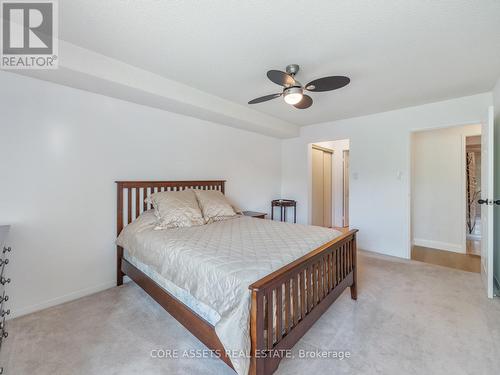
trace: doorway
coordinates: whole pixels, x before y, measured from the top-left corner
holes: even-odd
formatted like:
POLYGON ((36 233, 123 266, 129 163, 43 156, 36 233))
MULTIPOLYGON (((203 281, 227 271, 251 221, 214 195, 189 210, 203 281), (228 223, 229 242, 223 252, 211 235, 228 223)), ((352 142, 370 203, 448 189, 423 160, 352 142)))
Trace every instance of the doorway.
POLYGON ((480 194, 481 178, 481 124, 477 124, 414 132, 412 136, 412 191, 411 195, 412 211, 412 259, 473 272, 481 272, 480 244, 480 208, 477 203, 480 194))
POLYGON ((338 230, 345 230, 349 225, 349 151, 350 143, 349 139, 342 139, 340 140, 326 141, 316 142, 309 144, 310 162, 309 160, 310 172, 310 183, 309 187, 310 207, 310 224, 334 228, 338 230))
POLYGON ((333 150, 314 144, 312 146, 312 225, 327 227, 332 227, 332 160, 333 150))
POLYGON ((475 135, 466 137, 466 198, 466 253, 479 256, 481 255, 481 207, 478 203, 481 193, 481 135, 475 135))

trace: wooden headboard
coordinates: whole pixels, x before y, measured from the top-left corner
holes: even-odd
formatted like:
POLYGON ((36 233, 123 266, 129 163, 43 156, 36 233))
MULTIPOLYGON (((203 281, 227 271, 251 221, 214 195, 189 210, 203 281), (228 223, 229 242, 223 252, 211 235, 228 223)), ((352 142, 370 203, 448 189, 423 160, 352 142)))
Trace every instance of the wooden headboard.
POLYGON ((146 197, 156 192, 165 191, 179 191, 187 189, 218 190, 225 194, 225 180, 207 180, 203 181, 116 181, 117 187, 117 236, 121 232, 124 226, 130 223, 138 217, 144 211, 151 209, 150 205, 144 202, 146 197))
MULTIPOLYGON (((225 180, 206 180, 202 181, 116 181, 117 187, 117 237, 123 228, 137 218, 143 212, 152 208, 151 205, 144 202, 146 197, 154 193, 164 191, 179 191, 187 189, 216 190, 221 191, 224 195, 225 191, 225 180)), ((117 285, 122 285, 124 273, 121 269, 123 254, 123 248, 117 245, 117 285)))

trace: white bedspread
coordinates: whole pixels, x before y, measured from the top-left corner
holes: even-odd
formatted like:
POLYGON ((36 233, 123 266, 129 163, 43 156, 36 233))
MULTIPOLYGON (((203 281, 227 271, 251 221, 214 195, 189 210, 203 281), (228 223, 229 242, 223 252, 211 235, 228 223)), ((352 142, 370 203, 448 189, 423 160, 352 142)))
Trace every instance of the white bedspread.
POLYGON ((154 230, 155 218, 153 212, 145 212, 135 221, 124 228, 117 241, 132 256, 151 267, 162 276, 217 312, 221 317, 215 326, 215 330, 225 349, 233 353, 246 353, 247 355, 232 356, 232 361, 238 375, 247 375, 249 368, 250 339, 249 328, 250 304, 250 293, 248 286, 254 282, 340 235, 338 231, 320 227, 300 225, 246 217, 237 218, 196 227, 160 230, 154 230))

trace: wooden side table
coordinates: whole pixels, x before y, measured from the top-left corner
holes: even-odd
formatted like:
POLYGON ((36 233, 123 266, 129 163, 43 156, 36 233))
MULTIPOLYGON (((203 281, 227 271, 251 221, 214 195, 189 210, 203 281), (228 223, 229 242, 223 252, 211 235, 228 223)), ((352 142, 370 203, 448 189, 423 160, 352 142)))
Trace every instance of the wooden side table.
POLYGON ((244 211, 242 212, 244 216, 247 216, 256 218, 265 219, 265 216, 268 214, 264 213, 251 211, 244 211))
POLYGON ((280 221, 286 222, 286 208, 289 207, 293 207, 294 219, 294 223, 296 223, 296 206, 297 202, 295 200, 283 199, 276 199, 278 200, 273 200, 271 204, 271 220, 275 219, 274 218, 274 208, 276 207, 280 207, 280 221))

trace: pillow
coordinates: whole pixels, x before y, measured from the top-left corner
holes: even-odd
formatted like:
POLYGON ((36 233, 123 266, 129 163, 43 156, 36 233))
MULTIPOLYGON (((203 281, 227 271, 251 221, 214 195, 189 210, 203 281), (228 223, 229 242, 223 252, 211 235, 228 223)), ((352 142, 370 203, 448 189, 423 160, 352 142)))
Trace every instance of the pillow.
POLYGON ((204 220, 195 194, 193 190, 186 190, 182 191, 169 191, 154 193, 147 198, 146 202, 152 204, 155 210, 155 214, 158 221, 155 229, 175 228, 196 226, 204 224, 204 220))
POLYGON ((237 213, 224 195, 220 191, 216 190, 195 190, 195 193, 204 218, 207 223, 217 221, 228 219, 237 216, 237 213))
POLYGON ((129 250, 133 248, 134 240, 134 236, 139 233, 146 231, 154 227, 157 223, 157 219, 155 215, 154 210, 147 210, 142 213, 133 221, 129 224, 125 226, 119 235, 116 241, 117 245, 129 250))

